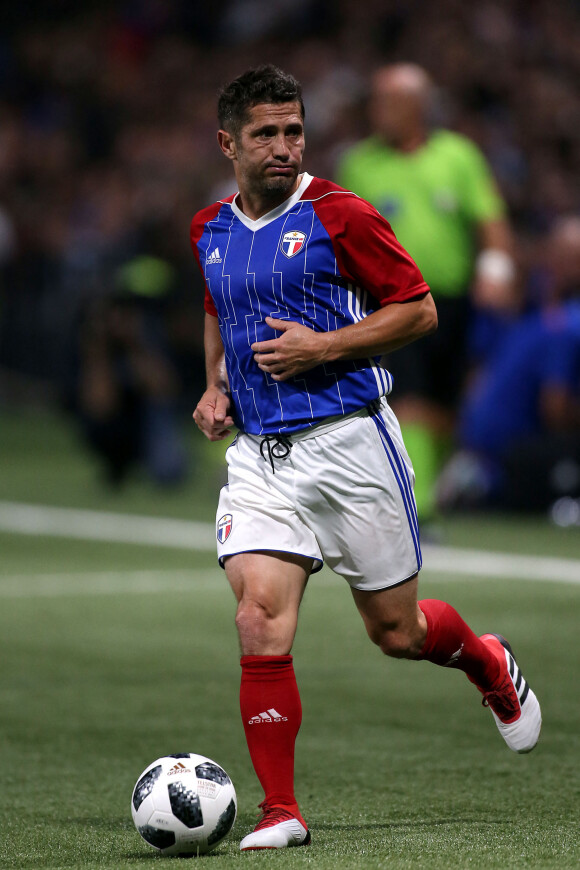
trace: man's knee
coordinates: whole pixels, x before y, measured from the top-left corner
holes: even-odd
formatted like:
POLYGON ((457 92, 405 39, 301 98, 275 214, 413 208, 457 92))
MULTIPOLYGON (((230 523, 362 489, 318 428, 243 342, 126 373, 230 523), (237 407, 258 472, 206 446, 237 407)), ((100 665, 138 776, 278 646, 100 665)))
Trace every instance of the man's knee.
POLYGON ((267 655, 288 654, 292 646, 297 623, 299 606, 308 577, 311 561, 269 553, 251 552, 228 557, 226 564, 226 574, 238 601, 236 623, 243 654, 267 655))
POLYGON ((290 653, 293 643, 297 622, 297 611, 292 608, 279 610, 253 599, 246 601, 242 598, 239 603, 236 615, 236 625, 243 655, 286 655, 290 653))
POLYGON ((252 599, 248 600, 242 597, 238 604, 235 621, 239 634, 244 635, 249 632, 254 634, 261 633, 275 621, 277 615, 273 608, 265 602, 252 599))
POLYGON ((417 576, 399 587, 369 593, 353 590, 354 599, 365 624, 369 637, 381 650, 386 655, 396 658, 417 658, 420 654, 425 642, 427 631, 427 625, 424 615, 417 604, 417 576))
POLYGON ((417 658, 425 642, 419 627, 405 627, 395 624, 379 625, 373 627, 369 633, 370 638, 381 650, 386 655, 395 658, 417 658))

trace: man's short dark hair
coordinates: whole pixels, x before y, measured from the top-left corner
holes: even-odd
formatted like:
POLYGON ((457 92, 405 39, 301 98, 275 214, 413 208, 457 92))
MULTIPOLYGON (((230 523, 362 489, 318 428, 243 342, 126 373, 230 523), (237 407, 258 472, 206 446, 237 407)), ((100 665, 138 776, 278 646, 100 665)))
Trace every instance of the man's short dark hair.
POLYGON ((249 111, 253 106, 264 103, 278 103, 299 102, 301 110, 302 118, 304 118, 304 108, 301 84, 291 75, 271 64, 267 64, 248 70, 222 89, 218 102, 218 119, 220 127, 236 137, 249 118, 249 111))

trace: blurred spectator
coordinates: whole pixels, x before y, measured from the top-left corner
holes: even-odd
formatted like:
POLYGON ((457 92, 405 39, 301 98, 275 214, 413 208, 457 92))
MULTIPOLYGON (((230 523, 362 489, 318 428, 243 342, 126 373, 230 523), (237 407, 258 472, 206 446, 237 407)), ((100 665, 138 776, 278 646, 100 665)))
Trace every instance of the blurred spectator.
POLYGON ((509 508, 528 510, 544 509, 559 498, 580 496, 580 217, 560 218, 549 236, 545 259, 548 281, 546 301, 539 310, 529 313, 509 331, 488 363, 471 384, 460 416, 458 440, 461 449, 448 463, 438 482, 439 500, 443 508, 496 504, 509 508))
POLYGON ((102 460, 105 479, 112 485, 119 486, 136 466, 142 465, 155 483, 165 485, 181 482, 186 472, 187 461, 178 416, 180 386, 176 369, 172 364, 163 325, 174 282, 173 268, 165 260, 145 255, 130 260, 118 271, 116 288, 112 293, 89 303, 80 324, 78 358, 73 368, 75 379, 71 404, 77 414, 87 442, 102 460))
POLYGON ((396 64, 380 68, 373 76, 369 110, 373 135, 346 152, 338 168, 338 182, 373 203, 391 223, 401 243, 416 260, 437 304, 439 323, 437 333, 394 353, 386 362, 395 379, 391 402, 399 419, 407 448, 417 471, 416 498, 420 519, 431 520, 435 504, 435 484, 440 468, 440 458, 452 434, 468 362, 468 334, 472 306, 494 312, 512 312, 516 309, 515 266, 512 254, 512 238, 503 203, 482 154, 472 142, 460 134, 431 126, 435 97, 434 85, 425 70, 413 64, 396 64))

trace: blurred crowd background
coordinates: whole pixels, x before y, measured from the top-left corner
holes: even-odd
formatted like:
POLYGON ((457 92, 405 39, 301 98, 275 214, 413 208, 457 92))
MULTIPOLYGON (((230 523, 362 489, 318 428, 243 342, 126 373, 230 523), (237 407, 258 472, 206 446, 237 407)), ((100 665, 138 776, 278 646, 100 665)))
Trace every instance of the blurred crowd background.
MULTIPOLYGON (((188 461, 167 420, 177 406, 186 422, 203 388, 202 287, 189 247, 189 223, 196 210, 234 189, 231 167, 217 149, 215 108, 218 89, 248 67, 270 61, 292 72, 304 85, 307 122, 306 170, 332 179, 343 151, 368 133, 366 102, 372 70, 386 62, 409 61, 423 65, 438 85, 437 122, 471 137, 485 153, 505 198, 514 232, 522 303, 518 317, 543 304, 555 258, 547 241, 560 218, 580 215, 580 4, 575 0, 437 0, 293 0, 223 0, 218 4, 188 0, 129 0, 125 2, 50 0, 3 6, 0 33, 0 407, 43 401, 73 412, 80 422, 87 404, 105 407, 116 389, 130 393, 135 379, 157 400, 147 430, 163 434, 151 448, 151 469, 160 481, 180 480, 188 461), (131 365, 120 356, 114 369, 105 370, 102 347, 105 333, 130 350, 131 365)), ((108 470, 112 482, 124 477, 133 416, 130 402, 126 418, 114 432, 94 426, 86 434, 93 447, 115 442, 119 454, 108 470)), ((580 279, 580 239, 565 251, 569 264, 568 284, 580 279)))

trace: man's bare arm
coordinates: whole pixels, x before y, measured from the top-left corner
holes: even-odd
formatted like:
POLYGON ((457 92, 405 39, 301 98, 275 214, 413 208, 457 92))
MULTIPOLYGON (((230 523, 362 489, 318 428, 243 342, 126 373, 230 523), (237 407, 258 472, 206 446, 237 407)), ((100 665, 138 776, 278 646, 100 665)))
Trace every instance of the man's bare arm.
POLYGON ((206 366, 207 387, 194 412, 193 418, 199 428, 210 441, 222 440, 231 434, 231 428, 235 424, 231 412, 231 399, 229 393, 229 387, 225 363, 225 355, 217 318, 206 313, 205 318, 204 339, 206 366))
POLYGON ((434 331, 437 326, 437 313, 432 297, 429 293, 419 300, 387 305, 357 323, 329 332, 317 332, 296 322, 266 318, 266 323, 274 329, 283 333, 279 338, 253 343, 254 358, 260 369, 270 374, 274 380, 285 380, 326 362, 374 357, 389 353, 434 331))

